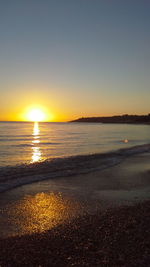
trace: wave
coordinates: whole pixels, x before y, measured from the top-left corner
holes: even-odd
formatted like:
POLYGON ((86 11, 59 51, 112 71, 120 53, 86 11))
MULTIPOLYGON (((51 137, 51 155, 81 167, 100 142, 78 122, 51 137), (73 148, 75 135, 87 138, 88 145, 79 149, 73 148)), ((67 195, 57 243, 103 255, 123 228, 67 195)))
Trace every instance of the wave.
POLYGON ((20 147, 28 147, 29 146, 30 147, 35 145, 36 146, 41 147, 39 146, 50 145, 58 145, 62 143, 52 142, 41 142, 37 144, 32 143, 28 144, 23 144, 13 145, 11 146, 20 147))
POLYGON ((28 140, 26 141, 31 141, 34 139, 32 138, 28 139, 30 138, 27 139, 23 138, 3 138, 5 139, 0 139, 1 142, 16 141, 23 141, 28 140))
POLYGON ((0 138, 4 138, 2 137, 7 138, 13 138, 14 136, 15 139, 21 137, 26 137, 24 138, 28 137, 31 137, 32 135, 33 134, 23 135, 16 135, 18 134, 14 135, 10 134, 12 135, 0 135, 0 138))
MULTIPOLYGON (((26 139, 16 138, 0 138, 0 142, 4 142, 13 141, 23 141, 26 139)), ((32 141, 32 139, 31 139, 27 139, 25 140, 32 141)))
POLYGON ((92 172, 93 171, 102 170, 113 166, 118 164, 126 158, 133 155, 150 152, 150 144, 143 145, 127 148, 121 149, 111 152, 95 154, 83 155, 74 156, 59 158, 48 159, 44 161, 30 164, 25 164, 14 166, 0 167, 0 192, 4 192, 19 186, 39 181, 49 179, 53 179, 59 177, 63 177, 92 172))

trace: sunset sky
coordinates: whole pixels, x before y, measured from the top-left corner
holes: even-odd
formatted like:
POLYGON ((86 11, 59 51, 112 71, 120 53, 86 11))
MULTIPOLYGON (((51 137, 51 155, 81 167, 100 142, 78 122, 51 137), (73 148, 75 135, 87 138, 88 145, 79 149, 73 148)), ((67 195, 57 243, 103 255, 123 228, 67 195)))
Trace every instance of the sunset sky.
POLYGON ((128 113, 129 114, 145 114, 150 113, 150 1, 146 0, 69 0, 9 0, 7 1, 1 1, 0 10, 0 120, 27 120, 27 113, 34 108, 40 109, 46 114, 45 121, 65 121, 83 116, 104 116, 128 113))

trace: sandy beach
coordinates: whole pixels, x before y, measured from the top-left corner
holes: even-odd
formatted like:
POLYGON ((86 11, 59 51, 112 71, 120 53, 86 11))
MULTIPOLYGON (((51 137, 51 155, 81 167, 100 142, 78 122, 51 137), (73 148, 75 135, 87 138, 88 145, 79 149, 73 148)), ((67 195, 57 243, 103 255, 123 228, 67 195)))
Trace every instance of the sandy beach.
POLYGON ((150 216, 150 202, 144 202, 141 204, 136 204, 135 206, 121 207, 116 209, 110 210, 103 214, 98 212, 94 215, 89 215, 80 217, 73 220, 69 223, 56 227, 46 232, 29 235, 25 235, 20 237, 8 238, 0 241, 0 252, 1 250, 0 262, 1 266, 82 266, 106 266, 110 267, 123 266, 141 266, 146 267, 150 266, 150 236, 149 232, 150 216))
POLYGON ((149 224, 150 202, 149 204, 150 188, 150 171, 149 167, 150 153, 144 153, 126 157, 121 163, 103 170, 95 171, 83 174, 75 175, 42 181, 19 187, 1 194, 0 200, 1 218, 0 222, 1 248, 1 258, 0 262, 1 266, 21 266, 20 261, 25 266, 150 266, 150 260, 149 255, 150 251, 149 224))

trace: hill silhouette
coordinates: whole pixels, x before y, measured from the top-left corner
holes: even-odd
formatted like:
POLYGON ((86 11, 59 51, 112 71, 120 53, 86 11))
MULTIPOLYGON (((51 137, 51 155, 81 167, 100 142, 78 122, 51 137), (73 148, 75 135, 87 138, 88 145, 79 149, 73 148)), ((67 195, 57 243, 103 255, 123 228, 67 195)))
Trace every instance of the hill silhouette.
POLYGON ((126 114, 122 115, 115 116, 101 117, 85 117, 79 118, 75 120, 69 121, 72 122, 82 122, 87 123, 85 122, 94 123, 123 123, 146 124, 150 124, 150 114, 146 115, 131 115, 126 114))

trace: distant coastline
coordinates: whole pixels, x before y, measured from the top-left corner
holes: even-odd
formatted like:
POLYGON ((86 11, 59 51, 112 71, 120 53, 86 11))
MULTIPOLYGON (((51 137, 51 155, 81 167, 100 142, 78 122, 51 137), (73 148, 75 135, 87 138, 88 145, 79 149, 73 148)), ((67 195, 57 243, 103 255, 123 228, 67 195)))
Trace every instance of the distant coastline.
POLYGON ((69 121, 72 122, 91 123, 121 123, 138 124, 150 124, 150 114, 146 115, 130 115, 126 114, 124 115, 113 116, 103 117, 85 117, 79 118, 75 120, 69 121))

